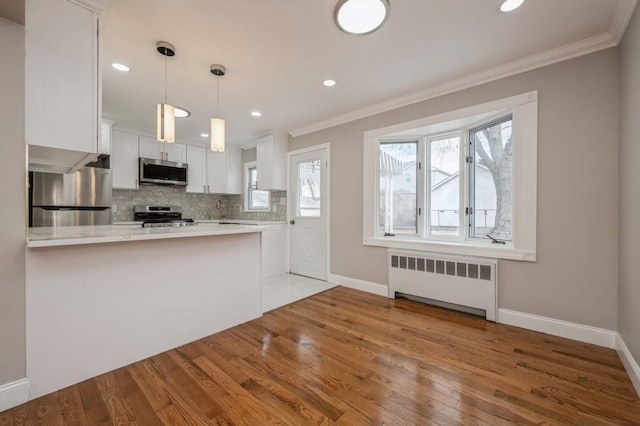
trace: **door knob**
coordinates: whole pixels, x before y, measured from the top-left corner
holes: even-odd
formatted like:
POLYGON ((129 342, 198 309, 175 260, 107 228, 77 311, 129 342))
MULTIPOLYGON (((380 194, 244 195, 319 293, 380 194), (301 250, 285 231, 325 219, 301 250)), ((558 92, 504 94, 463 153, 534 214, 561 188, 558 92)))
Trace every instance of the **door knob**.
POLYGON ((293 220, 290 220, 290 224, 293 225, 295 224, 295 220, 291 219, 293 220))

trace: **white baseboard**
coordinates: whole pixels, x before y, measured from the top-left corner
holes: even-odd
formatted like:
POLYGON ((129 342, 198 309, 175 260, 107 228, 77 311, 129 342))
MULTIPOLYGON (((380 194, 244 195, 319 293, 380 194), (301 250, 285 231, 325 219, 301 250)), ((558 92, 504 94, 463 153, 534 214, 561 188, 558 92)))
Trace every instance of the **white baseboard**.
POLYGON ((29 381, 25 378, 20 380, 2 385, 0 385, 0 412, 7 410, 27 402, 29 398, 29 381))
POLYGON ((338 275, 333 274, 329 274, 328 279, 329 282, 341 285, 350 288, 382 296, 388 297, 388 286, 382 284, 361 280, 338 275))
POLYGON ((615 339, 616 343, 616 349, 619 356, 627 372, 638 395, 640 396, 640 367, 623 340, 619 333, 616 333, 615 339))
POLYGON ((562 337, 609 348, 616 349, 616 332, 604 329, 576 323, 515 311, 500 308, 498 311, 498 323, 505 324, 562 337))

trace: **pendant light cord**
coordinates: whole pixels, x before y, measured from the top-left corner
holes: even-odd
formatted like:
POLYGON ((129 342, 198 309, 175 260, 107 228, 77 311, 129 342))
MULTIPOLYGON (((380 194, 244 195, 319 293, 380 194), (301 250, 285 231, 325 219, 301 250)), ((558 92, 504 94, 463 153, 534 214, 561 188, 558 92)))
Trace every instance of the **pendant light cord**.
POLYGON ((164 102, 166 105, 167 101, 167 55, 165 55, 165 95, 164 102))
POLYGON ((220 116, 219 111, 219 76, 216 76, 216 90, 217 104, 216 115, 219 119, 220 116))

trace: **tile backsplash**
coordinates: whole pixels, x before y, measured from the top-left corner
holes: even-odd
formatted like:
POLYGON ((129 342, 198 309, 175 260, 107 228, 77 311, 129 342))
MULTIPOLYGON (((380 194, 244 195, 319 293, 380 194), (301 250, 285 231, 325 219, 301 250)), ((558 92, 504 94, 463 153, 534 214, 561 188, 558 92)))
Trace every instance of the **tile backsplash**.
POLYGON ((133 220, 134 210, 134 205, 163 205, 178 206, 182 209, 183 217, 199 220, 218 219, 220 213, 216 208, 216 201, 221 199, 224 219, 241 219, 275 221, 285 221, 287 217, 286 191, 273 191, 271 198, 271 212, 242 212, 243 200, 242 195, 224 195, 187 193, 185 189, 167 186, 146 185, 137 190, 113 189, 112 204, 117 207, 112 213, 114 222, 125 222, 133 220), (284 200, 284 204, 280 203, 284 200))

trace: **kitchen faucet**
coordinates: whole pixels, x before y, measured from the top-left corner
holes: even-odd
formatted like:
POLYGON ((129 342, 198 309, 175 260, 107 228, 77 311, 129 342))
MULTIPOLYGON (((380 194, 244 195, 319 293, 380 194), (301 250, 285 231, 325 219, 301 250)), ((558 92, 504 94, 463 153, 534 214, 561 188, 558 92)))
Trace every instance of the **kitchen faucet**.
POLYGON ((219 221, 222 221, 224 217, 225 217, 223 213, 222 202, 219 198, 216 202, 216 209, 219 211, 218 218, 219 221))

